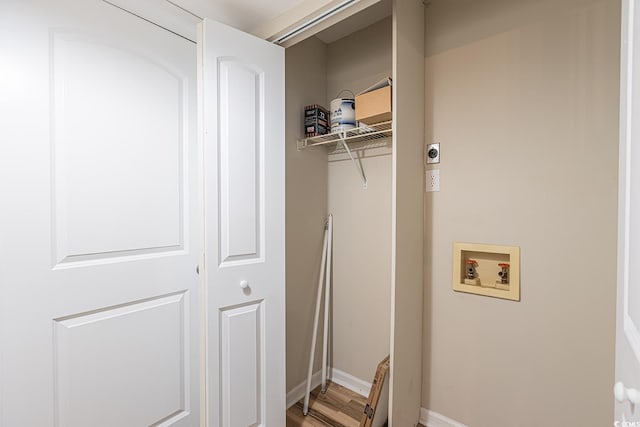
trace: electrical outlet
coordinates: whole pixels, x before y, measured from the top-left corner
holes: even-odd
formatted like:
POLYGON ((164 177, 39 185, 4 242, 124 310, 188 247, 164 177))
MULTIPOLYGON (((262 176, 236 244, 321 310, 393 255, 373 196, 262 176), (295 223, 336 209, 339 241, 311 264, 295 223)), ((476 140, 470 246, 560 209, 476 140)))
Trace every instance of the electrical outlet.
POLYGON ((431 170, 427 170, 425 175, 426 177, 426 192, 440 192, 440 180, 439 169, 433 169, 431 170))
POLYGON ((435 164, 440 163, 440 143, 433 143, 427 145, 425 153, 425 164, 435 164))

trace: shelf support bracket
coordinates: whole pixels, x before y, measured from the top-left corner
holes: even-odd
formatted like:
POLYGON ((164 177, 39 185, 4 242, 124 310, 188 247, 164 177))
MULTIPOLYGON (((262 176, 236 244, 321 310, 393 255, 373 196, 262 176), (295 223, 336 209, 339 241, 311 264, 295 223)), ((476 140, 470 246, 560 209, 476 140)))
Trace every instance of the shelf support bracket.
POLYGON ((352 153, 344 139, 345 138, 340 138, 340 140, 345 150, 356 167, 360 175, 363 182, 363 188, 366 189, 368 188, 368 184, 366 176, 362 167, 361 163, 355 159, 352 153))

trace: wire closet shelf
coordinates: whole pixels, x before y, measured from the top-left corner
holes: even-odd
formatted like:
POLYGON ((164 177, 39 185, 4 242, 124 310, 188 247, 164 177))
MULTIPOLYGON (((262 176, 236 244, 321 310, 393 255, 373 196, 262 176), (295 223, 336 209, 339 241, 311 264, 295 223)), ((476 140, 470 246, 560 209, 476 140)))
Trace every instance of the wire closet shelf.
POLYGON ((370 125, 364 125, 350 130, 313 137, 298 140, 298 149, 300 150, 311 147, 320 146, 325 146, 334 149, 330 154, 341 152, 346 152, 355 166, 361 177, 364 190, 368 187, 367 177, 363 169, 362 163, 355 158, 352 151, 374 148, 386 145, 392 135, 392 122, 388 121, 370 125))
POLYGON ((354 150, 359 150, 387 145, 389 139, 392 135, 392 121, 388 121, 370 125, 365 125, 361 124, 361 126, 350 130, 301 139, 297 140, 297 146, 298 150, 319 146, 334 147, 338 150, 341 148, 339 143, 349 144, 354 150))

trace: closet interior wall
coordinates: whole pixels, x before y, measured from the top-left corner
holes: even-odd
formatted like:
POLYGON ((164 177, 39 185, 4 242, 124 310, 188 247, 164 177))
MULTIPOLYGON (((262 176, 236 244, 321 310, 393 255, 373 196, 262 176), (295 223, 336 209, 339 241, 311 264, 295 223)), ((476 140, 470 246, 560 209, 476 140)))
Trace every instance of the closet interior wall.
MULTIPOLYGON (((357 93, 392 73, 391 18, 386 18, 327 45, 315 37, 288 48, 286 53, 287 93, 287 149, 286 163, 287 173, 287 390, 290 391, 305 380, 312 332, 315 299, 321 254, 324 217, 330 212, 334 215, 332 313, 330 351, 330 364, 339 375, 343 374, 355 381, 371 382, 377 365, 389 353, 390 345, 391 246, 392 166, 391 146, 366 150, 357 153, 368 180, 368 188, 364 190, 358 170, 345 154, 329 155, 322 146, 297 152, 296 141, 302 134, 302 109, 304 105, 318 103, 327 107, 343 88, 357 93)), ((320 369, 319 347, 314 372, 320 369)))
MULTIPOLYGON (((311 339, 316 291, 321 259, 324 225, 328 210, 328 172, 327 153, 322 149, 298 151, 296 141, 302 135, 303 106, 320 102, 326 98, 326 45, 317 38, 312 37, 287 49, 285 56, 286 84, 285 112, 286 116, 285 161, 286 271, 286 388, 288 393, 306 379, 311 339)), ((321 344, 316 351, 314 372, 321 368, 321 344)))

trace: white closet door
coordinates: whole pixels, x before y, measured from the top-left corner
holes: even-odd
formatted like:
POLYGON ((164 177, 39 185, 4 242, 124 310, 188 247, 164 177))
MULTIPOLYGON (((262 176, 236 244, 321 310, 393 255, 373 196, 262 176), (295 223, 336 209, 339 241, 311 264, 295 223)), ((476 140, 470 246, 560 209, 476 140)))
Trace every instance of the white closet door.
POLYGON ((199 393, 199 280, 195 269, 201 252, 196 132, 196 44, 99 0, 3 0, 0 9, 0 425, 10 427, 79 427, 200 426, 199 393))
POLYGON ((207 358, 208 417, 210 426, 240 427, 255 426, 281 427, 285 425, 285 362, 284 181, 284 49, 218 23, 205 20, 201 28, 204 107, 206 277, 207 297, 207 358))
POLYGON ((620 158, 619 169, 619 199, 617 309, 615 384, 614 388, 615 406, 614 426, 640 425, 640 357, 640 264, 637 259, 640 254, 640 223, 638 217, 640 210, 640 129, 638 125, 637 115, 640 108, 640 35, 640 5, 634 0, 623 0, 622 5, 622 24, 620 136, 619 151, 620 158))

